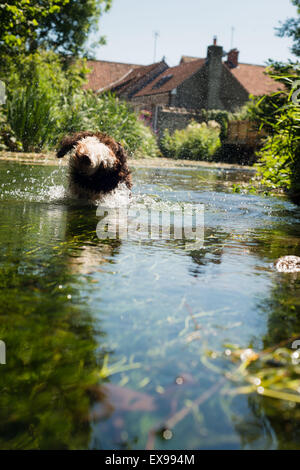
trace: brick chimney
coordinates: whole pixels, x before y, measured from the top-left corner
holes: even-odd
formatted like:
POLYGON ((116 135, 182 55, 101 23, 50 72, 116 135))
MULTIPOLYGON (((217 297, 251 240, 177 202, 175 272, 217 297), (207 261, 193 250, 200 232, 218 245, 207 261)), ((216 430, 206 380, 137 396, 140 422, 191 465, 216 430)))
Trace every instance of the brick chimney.
POLYGON ((222 75, 222 70, 223 66, 222 61, 223 53, 223 49, 221 46, 217 46, 217 38, 214 36, 213 45, 209 46, 207 52, 207 74, 208 84, 207 107, 209 109, 223 109, 224 107, 220 99, 220 95, 222 75))
POLYGON ((239 52, 236 48, 230 50, 227 56, 227 60, 226 63, 229 68, 236 68, 238 65, 238 60, 239 52))

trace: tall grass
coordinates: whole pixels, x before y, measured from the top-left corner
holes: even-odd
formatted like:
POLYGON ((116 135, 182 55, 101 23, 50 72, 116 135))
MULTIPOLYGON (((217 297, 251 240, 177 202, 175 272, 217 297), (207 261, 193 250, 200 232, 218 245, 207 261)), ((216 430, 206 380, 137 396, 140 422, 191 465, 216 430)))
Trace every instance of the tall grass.
POLYGON ((23 151, 38 151, 48 146, 51 142, 56 132, 56 117, 55 115, 56 105, 46 91, 41 89, 33 83, 28 86, 17 90, 13 90, 9 95, 7 103, 7 119, 17 138, 22 143, 23 151))

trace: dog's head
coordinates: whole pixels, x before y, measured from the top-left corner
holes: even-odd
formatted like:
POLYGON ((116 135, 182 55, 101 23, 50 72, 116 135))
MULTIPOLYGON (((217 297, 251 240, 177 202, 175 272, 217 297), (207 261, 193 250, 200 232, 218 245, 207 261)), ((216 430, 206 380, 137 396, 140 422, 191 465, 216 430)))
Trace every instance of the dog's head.
POLYGON ((132 187, 130 171, 127 165, 127 155, 122 145, 109 136, 105 134, 98 132, 83 131, 67 136, 61 141, 60 146, 57 152, 57 157, 61 158, 70 152, 70 157, 69 164, 73 180, 81 186, 97 192, 106 192, 115 188, 120 183, 124 181, 128 188, 132 187))
POLYGON ((79 172, 83 173, 90 176, 100 169, 107 170, 115 169, 120 161, 120 150, 121 146, 111 138, 101 134, 93 134, 89 132, 82 133, 78 133, 64 138, 61 143, 60 148, 57 152, 57 157, 60 158, 69 153, 71 154, 70 165, 79 172))
POLYGON ((71 163, 72 167, 83 173, 84 173, 90 176, 100 169, 106 170, 115 169, 117 162, 116 156, 108 146, 101 142, 100 142, 98 138, 94 136, 89 136, 80 140, 75 147, 71 157, 72 158, 71 163))

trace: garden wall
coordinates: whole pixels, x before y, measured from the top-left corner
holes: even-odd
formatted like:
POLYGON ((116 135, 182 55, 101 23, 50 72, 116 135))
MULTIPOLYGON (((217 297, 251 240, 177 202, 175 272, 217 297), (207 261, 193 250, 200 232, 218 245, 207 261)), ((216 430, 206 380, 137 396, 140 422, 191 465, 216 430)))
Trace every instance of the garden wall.
POLYGON ((165 129, 168 129, 171 134, 178 129, 180 130, 186 128, 192 119, 197 122, 203 122, 203 117, 200 111, 187 110, 183 108, 157 106, 152 116, 152 121, 153 128, 157 133, 159 141, 162 136, 165 129))

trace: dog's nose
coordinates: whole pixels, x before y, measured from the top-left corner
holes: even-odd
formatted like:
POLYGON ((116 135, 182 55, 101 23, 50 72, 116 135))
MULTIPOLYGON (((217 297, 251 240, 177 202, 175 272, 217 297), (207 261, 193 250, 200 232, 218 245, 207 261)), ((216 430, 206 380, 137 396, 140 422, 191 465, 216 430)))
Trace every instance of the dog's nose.
POLYGON ((91 160, 89 156, 87 155, 82 155, 80 158, 81 163, 87 166, 89 166, 91 164, 91 160))

